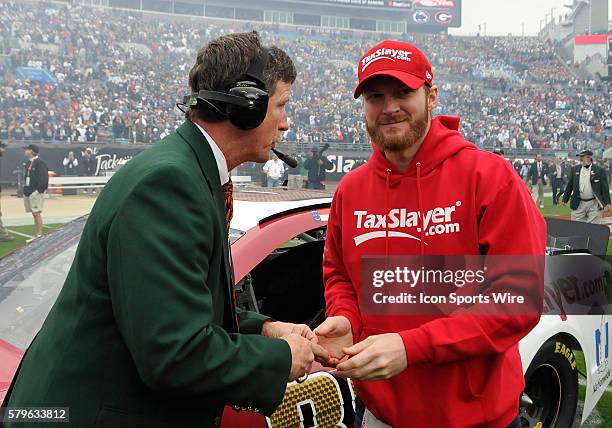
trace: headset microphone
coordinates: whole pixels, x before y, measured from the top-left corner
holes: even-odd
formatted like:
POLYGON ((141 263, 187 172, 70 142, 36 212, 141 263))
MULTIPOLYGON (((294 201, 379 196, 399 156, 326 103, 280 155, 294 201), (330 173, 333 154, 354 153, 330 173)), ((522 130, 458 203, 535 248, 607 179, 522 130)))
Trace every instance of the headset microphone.
POLYGON ((292 157, 289 156, 273 148, 272 151, 278 158, 292 168, 296 168, 298 165, 298 161, 292 157))

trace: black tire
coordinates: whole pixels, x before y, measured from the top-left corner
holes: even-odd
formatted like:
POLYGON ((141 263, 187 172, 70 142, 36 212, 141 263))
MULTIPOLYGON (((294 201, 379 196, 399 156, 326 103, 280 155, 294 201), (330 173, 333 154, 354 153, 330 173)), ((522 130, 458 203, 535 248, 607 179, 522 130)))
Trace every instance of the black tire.
POLYGON ((563 340, 549 339, 540 349, 532 361, 525 375, 526 386, 524 392, 534 403, 530 405, 522 405, 519 411, 522 427, 563 428, 571 428, 575 417, 578 399, 578 375, 575 357, 570 347, 563 340))

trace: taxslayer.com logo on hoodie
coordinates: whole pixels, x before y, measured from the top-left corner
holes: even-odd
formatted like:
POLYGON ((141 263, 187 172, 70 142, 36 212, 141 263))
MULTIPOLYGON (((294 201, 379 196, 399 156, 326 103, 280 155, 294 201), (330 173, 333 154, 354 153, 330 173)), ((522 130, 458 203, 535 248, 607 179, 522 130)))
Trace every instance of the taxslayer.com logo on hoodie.
MULTIPOLYGON (((356 223, 356 230, 359 234, 354 237, 355 246, 358 246, 367 241, 378 238, 384 238, 388 232, 388 237, 411 239, 421 241, 419 237, 408 232, 413 230, 420 234, 421 230, 420 223, 420 213, 417 211, 408 212, 406 208, 393 208, 386 214, 374 214, 364 210, 354 211, 356 223)), ((443 235, 460 232, 461 228, 459 222, 453 222, 453 215, 458 208, 462 205, 461 201, 457 201, 453 205, 444 207, 439 207, 429 210, 424 213, 422 222, 425 232, 425 236, 443 235)))

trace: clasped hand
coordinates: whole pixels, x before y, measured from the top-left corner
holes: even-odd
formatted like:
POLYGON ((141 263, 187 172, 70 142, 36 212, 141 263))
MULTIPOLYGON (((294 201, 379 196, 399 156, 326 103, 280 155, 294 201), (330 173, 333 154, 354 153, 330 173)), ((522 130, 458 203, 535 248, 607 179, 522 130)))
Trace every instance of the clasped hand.
POLYGON ((287 342, 291 351, 292 362, 289 377, 290 381, 295 380, 310 372, 312 364, 315 359, 329 359, 329 355, 327 351, 318 344, 318 338, 310 328, 304 324, 296 324, 274 321, 266 321, 263 325, 261 335, 268 337, 282 339, 287 342))
POLYGON ((329 367, 336 367, 336 374, 342 377, 347 377, 370 381, 389 379, 405 370, 407 366, 407 360, 405 348, 402 338, 398 333, 389 333, 371 336, 358 343, 354 344, 352 330, 349 320, 343 316, 337 316, 326 319, 314 332, 318 340, 318 344, 328 352, 330 358, 325 358, 322 353, 315 359, 322 364, 329 367))

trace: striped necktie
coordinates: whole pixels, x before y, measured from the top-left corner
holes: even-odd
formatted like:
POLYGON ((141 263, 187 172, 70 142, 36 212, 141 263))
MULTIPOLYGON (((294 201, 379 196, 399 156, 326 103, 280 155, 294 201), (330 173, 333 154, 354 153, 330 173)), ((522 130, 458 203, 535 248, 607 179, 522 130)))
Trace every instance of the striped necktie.
POLYGON ((226 222, 228 234, 230 230, 230 224, 233 214, 233 184, 230 177, 229 181, 222 186, 223 189, 224 203, 226 214, 226 222))
MULTIPOLYGON (((228 240, 229 242, 230 225, 233 214, 233 185, 231 178, 222 186, 223 192, 226 217, 226 223, 228 235, 228 240)), ((233 325, 234 331, 239 332, 239 321, 237 313, 237 301, 236 288, 233 265, 231 254, 231 249, 230 251, 229 257, 230 263, 230 268, 231 308, 233 325)), ((231 243, 229 243, 230 249, 231 247, 231 243)))

